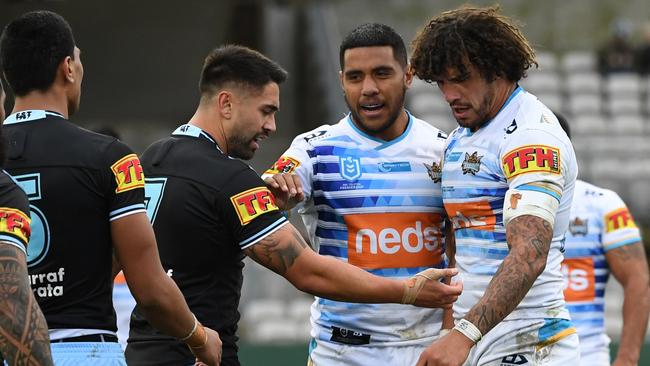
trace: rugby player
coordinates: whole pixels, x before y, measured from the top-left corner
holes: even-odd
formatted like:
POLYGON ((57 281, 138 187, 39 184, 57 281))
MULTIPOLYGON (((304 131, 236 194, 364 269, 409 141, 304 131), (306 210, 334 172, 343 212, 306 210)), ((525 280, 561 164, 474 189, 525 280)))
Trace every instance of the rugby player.
POLYGON ((578 338, 563 299, 561 270, 563 238, 569 223, 569 213, 577 172, 577 165, 572 145, 553 114, 543 103, 520 87, 518 82, 535 62, 534 51, 512 21, 499 13, 497 8, 462 7, 433 17, 414 39, 411 63, 417 77, 437 84, 460 126, 449 135, 442 166, 442 194, 445 209, 455 228, 455 262, 465 286, 463 293, 453 307, 456 324, 450 332, 433 343, 422 355, 417 365, 534 365, 579 365, 578 338))
POLYGON ((221 343, 217 333, 202 326, 189 310, 179 290, 162 269, 157 252, 154 234, 145 213, 144 200, 144 179, 138 157, 120 140, 81 129, 67 120, 79 108, 83 67, 69 24, 58 14, 46 10, 27 13, 13 20, 5 27, 0 40, 0 59, 4 74, 15 96, 14 110, 4 123, 10 145, 7 167, 29 198, 32 234, 27 257, 30 283, 48 324, 53 357, 56 364, 87 365, 125 365, 124 354, 117 342, 115 316, 111 299, 113 250, 123 268, 126 279, 143 312, 151 322, 167 333, 185 342, 205 364, 217 365, 220 359, 221 343))
MULTIPOLYGON (((440 169, 446 134, 428 123, 413 116, 404 109, 404 98, 413 76, 408 66, 406 48, 402 39, 392 28, 382 24, 363 24, 347 34, 339 48, 341 84, 350 113, 333 125, 325 125, 297 136, 289 148, 263 176, 274 192, 282 209, 289 209, 297 203, 315 250, 380 276, 391 278, 406 278, 429 267, 444 268, 444 215, 440 187, 440 169)), ((371 365, 380 360, 382 365, 414 365, 422 351, 438 336, 443 316, 443 309, 424 309, 395 304, 368 304, 346 303, 316 297, 311 310, 312 336, 309 352, 309 362, 316 366, 337 365, 371 365)), ((458 283, 454 289, 458 295, 462 289, 458 283)))

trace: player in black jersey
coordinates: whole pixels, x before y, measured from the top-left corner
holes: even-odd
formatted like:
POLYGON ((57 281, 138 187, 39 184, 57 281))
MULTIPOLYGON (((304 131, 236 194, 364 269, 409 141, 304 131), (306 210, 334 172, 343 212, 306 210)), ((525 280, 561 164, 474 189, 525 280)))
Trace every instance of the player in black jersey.
MULTIPOLYGON (((52 365, 46 321, 32 293, 27 276, 26 249, 31 232, 30 228, 29 207, 25 194, 5 171, 0 171, 0 332, 0 350, 2 354, 10 365, 18 364, 33 365, 52 365)), ((0 166, 4 166, 5 158, 5 146, 0 127, 0 166)), ((4 90, 0 81, 0 121, 4 120, 4 90)))
MULTIPOLYGON (((168 138, 152 144, 142 156, 143 167, 147 175, 146 199, 148 213, 153 222, 163 266, 180 287, 189 305, 201 322, 218 330, 223 340, 222 366, 238 365, 236 332, 239 315, 237 310, 242 282, 242 260, 246 254, 257 262, 283 276, 299 289, 322 297, 353 302, 402 302, 428 306, 449 306, 457 296, 438 296, 439 282, 427 280, 454 273, 453 269, 431 270, 403 282, 374 276, 365 271, 332 258, 318 255, 310 249, 297 231, 279 211, 274 198, 257 173, 246 164, 232 157, 250 159, 259 147, 259 142, 275 130, 275 114, 279 107, 279 84, 286 79, 286 72, 272 61, 255 51, 239 46, 226 46, 213 50, 205 60, 200 83, 201 99, 198 109, 187 125, 182 125, 168 138)), ((178 365, 190 363, 192 358, 187 349, 175 340, 160 334, 143 319, 138 305, 134 311, 126 354, 129 365, 178 365)))
POLYGON ((200 359, 211 365, 219 364, 221 346, 218 334, 200 325, 188 308, 179 290, 161 268, 154 235, 144 210, 144 179, 138 157, 119 140, 82 129, 66 120, 78 108, 83 67, 70 27, 62 17, 46 10, 28 13, 10 22, 4 30, 0 42, 0 58, 5 76, 16 97, 13 112, 4 123, 10 146, 7 167, 29 198, 32 221, 32 236, 28 251, 29 280, 49 326, 53 357, 57 364, 84 365, 125 365, 124 356, 115 336, 116 325, 111 299, 112 264, 113 250, 123 268, 127 281, 148 319, 167 333, 186 342, 200 359))

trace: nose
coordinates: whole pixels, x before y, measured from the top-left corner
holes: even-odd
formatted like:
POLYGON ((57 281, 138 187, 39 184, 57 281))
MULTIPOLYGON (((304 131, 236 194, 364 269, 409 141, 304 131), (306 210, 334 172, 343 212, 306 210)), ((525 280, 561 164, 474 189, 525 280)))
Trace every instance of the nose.
POLYGON ((277 130, 276 129, 275 115, 272 115, 268 118, 267 118, 263 126, 264 130, 269 133, 273 133, 277 130))
POLYGON ((378 89, 377 84, 374 79, 375 78, 369 77, 365 77, 362 86, 362 93, 364 96, 368 96, 377 94, 379 92, 378 89))
POLYGON ((460 93, 457 87, 456 87, 451 83, 439 83, 438 86, 442 93, 447 103, 450 104, 460 99, 460 93))

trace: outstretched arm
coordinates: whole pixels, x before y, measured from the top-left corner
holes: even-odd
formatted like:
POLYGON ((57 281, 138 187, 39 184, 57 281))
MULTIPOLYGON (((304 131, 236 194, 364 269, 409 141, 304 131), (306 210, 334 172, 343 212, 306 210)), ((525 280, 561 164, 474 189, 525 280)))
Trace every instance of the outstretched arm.
MULTIPOLYGON (((319 296, 335 300, 362 303, 402 303, 409 287, 413 285, 412 281, 398 281, 375 276, 361 269, 331 257, 319 255, 311 250, 295 228, 291 224, 287 224, 254 245, 245 249, 245 253, 255 261, 284 277, 300 290, 319 296)), ((426 275, 435 280, 417 283, 423 286, 415 300, 415 305, 430 307, 449 307, 456 300, 462 289, 461 285, 449 286, 436 280, 443 276, 450 276, 456 273, 455 269, 433 270, 426 275)))
POLYGON ((612 365, 616 366, 631 365, 637 365, 646 330, 650 308, 650 294, 648 266, 642 242, 636 243, 619 247, 606 252, 606 260, 615 278, 620 282, 624 289, 623 312, 623 325, 619 348, 616 359, 612 365))
POLYGON ((35 299, 29 283, 25 254, 18 248, 8 243, 0 242, 0 351, 10 365, 54 365, 51 356, 48 329, 44 316, 35 299))

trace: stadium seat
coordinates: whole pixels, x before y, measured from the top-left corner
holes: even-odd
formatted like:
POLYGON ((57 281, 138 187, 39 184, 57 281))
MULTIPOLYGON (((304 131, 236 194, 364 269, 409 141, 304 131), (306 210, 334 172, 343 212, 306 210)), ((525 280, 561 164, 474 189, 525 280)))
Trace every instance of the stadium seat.
POLYGON ((636 73, 613 73, 606 77, 605 80, 604 91, 611 96, 615 95, 634 96, 638 96, 642 90, 642 85, 640 76, 636 73))
POLYGON ((596 66, 597 62, 594 52, 588 51, 570 51, 565 54, 562 58, 561 64, 563 71, 567 74, 578 72, 591 72, 596 70, 596 66))
POLYGON ((545 93, 532 93, 537 96, 539 100, 552 110, 559 111, 563 111, 563 99, 559 92, 547 92, 545 93))
POLYGON ((285 311, 285 305, 284 301, 275 299, 266 298, 251 301, 246 305, 242 311, 242 317, 246 322, 254 324, 265 319, 272 319, 285 318, 287 315, 285 311))
POLYGON ((613 118, 611 125, 612 130, 617 133, 622 135, 631 134, 641 133, 644 129, 644 125, 643 118, 639 114, 635 115, 620 115, 613 118))
POLYGON ((520 83, 524 88, 534 94, 547 93, 558 93, 561 89, 561 82, 559 77, 557 73, 553 72, 543 72, 539 71, 537 72, 531 72, 527 77, 523 79, 520 83))
POLYGON ((613 116, 624 115, 630 115, 635 116, 639 115, 642 111, 642 104, 640 99, 638 95, 622 96, 615 94, 610 96, 605 104, 606 108, 605 108, 608 113, 613 116))
POLYGON ((591 93, 587 94, 575 94, 569 95, 568 102, 568 111, 574 116, 580 116, 585 114, 592 115, 596 115, 601 113, 601 98, 600 94, 594 94, 591 93))
POLYGON ((594 72, 582 72, 578 73, 571 73, 567 75, 565 83, 565 88, 570 97, 576 94, 596 94, 601 92, 601 79, 600 75, 594 72))
POLYGON ((551 52, 538 51, 536 54, 536 58, 540 71, 545 72, 553 72, 557 70, 557 59, 555 54, 551 52))

